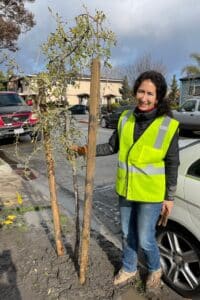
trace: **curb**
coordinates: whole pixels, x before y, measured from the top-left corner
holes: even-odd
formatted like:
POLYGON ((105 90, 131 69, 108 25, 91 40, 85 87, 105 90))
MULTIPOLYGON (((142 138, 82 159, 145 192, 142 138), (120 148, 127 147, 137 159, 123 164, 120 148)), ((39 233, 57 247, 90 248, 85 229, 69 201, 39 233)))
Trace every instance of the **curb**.
POLYGON ((79 120, 79 123, 83 123, 88 124, 90 122, 83 120, 79 120))
POLYGON ((12 169, 9 164, 4 161, 4 160, 0 158, 0 171, 3 171, 1 170, 6 171, 7 171, 11 173, 12 171, 12 169))

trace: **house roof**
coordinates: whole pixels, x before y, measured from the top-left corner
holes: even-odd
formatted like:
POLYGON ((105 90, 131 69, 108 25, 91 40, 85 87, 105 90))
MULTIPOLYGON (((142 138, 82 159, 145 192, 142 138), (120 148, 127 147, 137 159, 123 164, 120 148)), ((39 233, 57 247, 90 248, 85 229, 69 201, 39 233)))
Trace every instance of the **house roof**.
POLYGON ((195 75, 190 75, 183 77, 178 80, 182 81, 185 81, 197 79, 200 79, 200 73, 199 73, 195 75))
MULTIPOLYGON (((123 83, 123 80, 121 79, 109 78, 101 76, 100 81, 102 82, 106 82, 119 83, 123 83)), ((78 76, 75 80, 85 81, 89 81, 91 80, 91 76, 87 76, 86 75, 82 76, 78 76)))
MULTIPOLYGON (((105 82, 122 83, 123 81, 123 79, 116 78, 112 78, 103 76, 101 76, 100 80, 101 82, 105 82)), ((27 78, 28 77, 32 78, 37 76, 36 75, 36 74, 29 74, 25 76, 12 75, 9 79, 8 81, 15 81, 27 78)), ((79 74, 76 78, 73 79, 75 80, 79 80, 84 81, 82 80, 88 81, 92 80, 90 75, 82 74, 84 75, 79 74)))
POLYGON ((107 94, 102 96, 105 98, 105 97, 109 98, 112 97, 110 98, 115 97, 117 96, 113 94, 112 94, 107 94))

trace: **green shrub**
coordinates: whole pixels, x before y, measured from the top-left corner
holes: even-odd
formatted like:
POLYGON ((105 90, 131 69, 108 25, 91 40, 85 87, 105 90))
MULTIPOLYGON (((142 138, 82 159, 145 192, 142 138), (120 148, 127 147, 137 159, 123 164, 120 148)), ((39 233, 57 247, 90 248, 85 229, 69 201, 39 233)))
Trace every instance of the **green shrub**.
POLYGON ((121 105, 118 103, 112 103, 111 106, 112 111, 119 107, 121 105))

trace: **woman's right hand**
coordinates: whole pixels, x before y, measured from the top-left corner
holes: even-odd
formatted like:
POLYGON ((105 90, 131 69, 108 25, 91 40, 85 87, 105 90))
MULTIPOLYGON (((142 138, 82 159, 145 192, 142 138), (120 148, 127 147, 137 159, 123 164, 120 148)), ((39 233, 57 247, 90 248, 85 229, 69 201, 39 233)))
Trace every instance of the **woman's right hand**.
POLYGON ((87 155, 87 151, 88 147, 87 145, 81 146, 75 145, 75 144, 71 146, 70 145, 70 150, 80 155, 86 156, 87 155))

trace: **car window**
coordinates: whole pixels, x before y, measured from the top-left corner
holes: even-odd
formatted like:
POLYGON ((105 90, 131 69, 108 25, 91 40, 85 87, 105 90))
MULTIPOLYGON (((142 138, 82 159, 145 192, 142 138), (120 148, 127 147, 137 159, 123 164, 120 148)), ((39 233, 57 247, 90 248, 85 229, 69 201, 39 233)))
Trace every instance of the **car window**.
POLYGON ((200 111, 200 103, 199 101, 198 111, 200 111))
POLYGON ((194 100, 190 100, 192 101, 188 101, 183 104, 181 108, 182 109, 189 112, 195 111, 195 109, 196 101, 194 100))
POLYGON ((190 175, 200 178, 200 159, 198 160, 192 164, 188 170, 188 175, 190 175))
POLYGON ((114 112, 117 113, 122 113, 124 110, 125 109, 121 107, 119 108, 114 112))
POLYGON ((14 106, 25 105, 25 103, 21 97, 16 94, 0 94, 0 104, 1 108, 3 106, 14 106))
POLYGON ((133 111, 134 107, 135 106, 123 106, 118 108, 113 112, 121 113, 126 110, 128 110, 132 109, 133 111))

